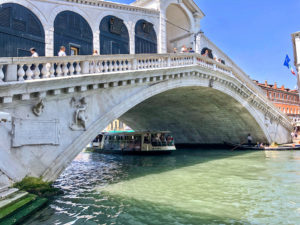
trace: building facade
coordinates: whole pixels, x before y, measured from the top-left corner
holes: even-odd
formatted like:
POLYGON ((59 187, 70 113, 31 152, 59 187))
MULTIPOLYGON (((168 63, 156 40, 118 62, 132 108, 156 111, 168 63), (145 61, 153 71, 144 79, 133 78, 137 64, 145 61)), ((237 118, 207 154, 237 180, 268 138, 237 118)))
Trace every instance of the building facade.
POLYGON ((124 123, 118 119, 117 119, 113 121, 103 130, 103 132, 118 131, 131 131, 132 129, 124 123))
POLYGON ((184 45, 195 48, 196 42, 196 34, 200 28, 200 20, 204 15, 195 3, 191 0, 170 0, 166 1, 158 0, 138 0, 129 5, 97 0, 50 0, 46 1, 40 0, 0 0, 0 48, 4 50, 0 52, 0 57, 15 57, 30 56, 30 48, 35 47, 40 56, 56 56, 59 50, 60 46, 65 46, 67 55, 91 55, 95 49, 101 54, 125 54, 148 53, 162 53, 171 52, 175 46, 178 48, 184 45))
POLYGON ((300 109, 299 94, 298 90, 292 90, 288 88, 285 88, 283 84, 281 87, 278 87, 276 83, 274 85, 270 84, 268 84, 266 80, 265 83, 260 83, 257 81, 255 81, 257 85, 261 88, 269 100, 274 103, 274 105, 278 107, 282 112, 286 113, 289 117, 291 119, 295 122, 300 122, 300 109))

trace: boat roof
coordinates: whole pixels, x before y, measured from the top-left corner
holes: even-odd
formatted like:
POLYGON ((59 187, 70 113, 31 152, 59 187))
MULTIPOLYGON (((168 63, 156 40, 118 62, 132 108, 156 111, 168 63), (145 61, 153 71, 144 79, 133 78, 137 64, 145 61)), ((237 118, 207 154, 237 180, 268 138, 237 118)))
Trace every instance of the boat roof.
POLYGON ((111 136, 118 135, 127 135, 131 136, 136 135, 146 134, 150 133, 151 134, 156 133, 154 134, 159 133, 172 133, 169 131, 133 131, 135 132, 129 131, 130 132, 123 131, 125 132, 117 132, 119 133, 113 132, 106 132, 102 134, 111 136))

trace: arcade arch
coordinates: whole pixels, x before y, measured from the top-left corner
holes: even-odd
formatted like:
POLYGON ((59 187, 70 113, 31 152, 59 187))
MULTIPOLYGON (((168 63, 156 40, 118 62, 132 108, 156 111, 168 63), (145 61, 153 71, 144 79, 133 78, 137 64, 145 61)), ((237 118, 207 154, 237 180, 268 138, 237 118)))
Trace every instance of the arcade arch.
POLYGON ((145 20, 138 20, 135 26, 135 54, 152 53, 157 53, 157 36, 152 23, 149 22, 145 20))
POLYGON ((93 51, 93 33, 91 28, 88 23, 80 14, 70 11, 63 11, 58 14, 55 19, 54 24, 54 56, 59 52, 60 46, 65 46, 67 55, 91 55, 93 51))
POLYGON ((112 54, 129 54, 129 35, 128 30, 123 20, 117 17, 110 15, 105 17, 101 20, 100 27, 100 53, 101 55, 112 54))
POLYGON ((166 12, 166 38, 167 52, 173 52, 173 49, 176 48, 180 51, 180 48, 184 45, 189 48, 189 47, 193 48, 193 41, 192 22, 191 20, 183 8, 178 4, 174 4, 172 3, 167 7, 166 12))
POLYGON ((32 11, 21 5, 14 3, 6 3, 1 5, 0 14, 0 57, 19 57, 30 56, 31 54, 29 48, 34 47, 41 56, 45 56, 45 34, 44 29, 41 22, 38 18, 32 11))

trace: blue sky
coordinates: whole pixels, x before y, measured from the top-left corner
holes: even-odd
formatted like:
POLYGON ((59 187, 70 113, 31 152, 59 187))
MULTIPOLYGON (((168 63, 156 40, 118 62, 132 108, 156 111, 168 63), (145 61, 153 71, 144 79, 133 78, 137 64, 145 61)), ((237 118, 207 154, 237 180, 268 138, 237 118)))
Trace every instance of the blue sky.
MULTIPOLYGON (((300 0, 290 0, 286 1, 282 0, 195 0, 195 2, 206 15, 201 21, 201 28, 207 37, 217 45, 224 52, 253 79, 263 82, 266 80, 270 83, 277 82, 278 85, 284 85, 290 88, 295 88, 296 84, 296 79, 283 64, 286 53, 291 59, 293 65, 293 50, 291 38, 291 34, 300 30, 300 21, 299 17, 300 5, 300 0)), ((114 0, 112 1, 128 4, 133 0, 114 0)))

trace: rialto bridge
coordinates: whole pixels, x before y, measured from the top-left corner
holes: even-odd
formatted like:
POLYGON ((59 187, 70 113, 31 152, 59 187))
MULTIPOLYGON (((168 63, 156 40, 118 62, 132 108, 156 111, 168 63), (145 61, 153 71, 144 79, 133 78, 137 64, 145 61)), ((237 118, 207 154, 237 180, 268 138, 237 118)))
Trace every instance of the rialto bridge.
MULTIPOLYGON (((256 85, 236 64, 201 33, 196 32, 199 28, 199 20, 204 15, 192 1, 164 1, 164 5, 158 1, 138 1, 129 6, 93 0, 78 1, 50 1, 1 0, 4 6, 10 6, 11 22, 20 17, 16 16, 23 6, 37 15, 44 30, 45 44, 44 49, 46 57, 15 57, 13 48, 7 51, 7 56, 0 59, 0 186, 19 180, 26 176, 42 177, 46 180, 55 180, 64 169, 89 142, 114 119, 119 118, 135 130, 151 130, 164 129, 172 131, 177 143, 216 144, 226 142, 244 142, 249 132, 255 141, 285 143, 290 141, 291 122, 287 117, 267 100, 262 92, 256 85), (93 47, 85 46, 83 42, 74 43, 77 39, 60 32, 55 33, 55 15, 69 9, 85 17, 85 22, 93 24, 91 28, 93 47), (105 16, 112 15, 125 16, 122 20, 127 26, 129 37, 122 38, 115 49, 111 44, 116 37, 109 33, 110 29, 101 36, 101 25, 102 18, 108 18, 107 24, 113 23, 110 17, 105 16), (62 35, 56 40, 70 48, 77 46, 79 53, 85 50, 86 54, 63 57, 52 56, 55 52, 56 35, 62 35), (189 47, 196 46, 196 53, 166 53, 171 49, 185 43, 189 47), (166 21, 173 21, 172 25, 182 22, 179 27, 185 27, 192 32, 180 34, 178 30, 169 26, 166 21), (223 61, 223 63, 200 54, 205 48, 223 61), (95 49, 106 54, 92 56, 90 50, 95 49), (148 33, 142 38, 134 37, 139 31, 148 33), (157 35, 156 42, 150 39, 147 35, 154 34, 153 29, 157 35), (128 40, 129 52, 124 52, 124 40, 128 40), (105 7, 110 9, 101 13, 101 17, 94 16, 105 7), (108 41, 101 47, 101 37, 108 41), (45 4, 49 4, 49 10, 42 10, 45 4), (184 13, 176 17, 170 12, 184 13), (133 30, 142 23, 141 30, 133 30), (23 2, 21 6, 15 6, 16 2, 23 2), (107 43, 110 47, 105 51, 107 43)), ((13 29, 5 33, 1 23, 0 39, 8 34, 5 44, 9 45, 9 36, 13 29)), ((66 18, 77 18, 69 11, 66 18)), ((17 47, 17 52, 22 48, 26 50, 29 46, 17 47)), ((78 20, 80 25, 84 24, 84 20, 78 20)), ((13 22, 8 26, 14 29, 13 22)), ((32 15, 26 10, 27 16, 32 15)))

